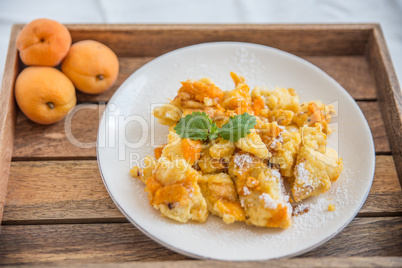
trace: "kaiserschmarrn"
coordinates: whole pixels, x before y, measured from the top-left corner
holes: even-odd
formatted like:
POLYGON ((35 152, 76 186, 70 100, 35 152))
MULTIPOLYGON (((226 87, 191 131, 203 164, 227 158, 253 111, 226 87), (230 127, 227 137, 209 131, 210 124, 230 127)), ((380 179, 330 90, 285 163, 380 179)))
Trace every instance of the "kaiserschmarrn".
MULTIPOLYGON (((131 175, 143 181, 151 205, 164 216, 183 223, 192 220, 205 223, 209 213, 221 217, 226 224, 242 220, 251 226, 287 228, 292 224, 292 202, 303 202, 306 198, 319 195, 329 190, 332 183, 336 181, 343 169, 343 164, 336 151, 327 147, 327 139, 332 131, 329 124, 335 112, 333 105, 326 105, 318 100, 300 103, 299 96, 293 88, 276 88, 272 90, 260 87, 250 90, 244 78, 234 73, 230 73, 235 85, 232 90, 224 91, 207 78, 182 82, 175 98, 168 104, 154 109, 153 114, 160 123, 170 127, 166 144, 155 149, 155 156, 147 156, 144 160, 145 166, 132 168, 131 175), (202 139, 187 137, 177 131, 177 124, 188 115, 201 114, 211 122, 205 124, 213 127, 207 131, 202 130, 203 124, 199 123, 201 135, 207 135, 202 139), (216 129, 227 130, 235 117, 246 113, 255 120, 238 139, 229 139, 224 135, 211 135, 216 129)), ((239 127, 233 123, 233 129, 239 127)))

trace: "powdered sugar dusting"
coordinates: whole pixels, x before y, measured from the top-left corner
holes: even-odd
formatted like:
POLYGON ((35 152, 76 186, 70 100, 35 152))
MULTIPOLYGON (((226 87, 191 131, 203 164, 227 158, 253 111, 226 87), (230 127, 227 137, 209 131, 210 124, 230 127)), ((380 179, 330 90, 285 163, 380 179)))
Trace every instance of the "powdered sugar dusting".
POLYGON ((297 165, 296 166, 296 180, 300 181, 301 182, 305 185, 309 185, 309 181, 310 173, 305 167, 305 163, 303 162, 302 162, 297 165))
POLYGON ((260 200, 263 200, 264 206, 265 208, 276 209, 278 205, 278 202, 271 197, 268 193, 262 193, 259 197, 260 200))
POLYGON ((247 164, 251 164, 253 160, 251 156, 247 154, 236 154, 234 157, 234 162, 237 167, 243 168, 247 164))
POLYGON ((302 203, 298 205, 293 208, 293 214, 296 215, 300 215, 304 213, 307 213, 309 210, 309 206, 306 204, 302 203))
POLYGON ((245 196, 249 195, 251 193, 247 187, 245 185, 243 188, 243 192, 245 196))
POLYGON ((283 143, 283 136, 282 138, 281 132, 272 142, 270 145, 270 148, 276 150, 279 144, 279 143, 283 143))
MULTIPOLYGON (((287 209, 288 218, 289 217, 291 217, 292 209, 291 205, 288 202, 288 198, 287 198, 284 200, 273 199, 268 193, 262 193, 259 197, 260 200, 262 201, 265 208, 272 209, 274 210, 277 209, 279 204, 283 207, 286 207, 287 209)), ((288 197, 287 195, 284 197, 288 197)))
POLYGON ((250 182, 252 186, 256 186, 258 181, 257 180, 253 180, 250 182))
POLYGON ((271 174, 276 177, 276 178, 281 179, 281 175, 279 171, 277 170, 279 169, 271 169, 271 174))

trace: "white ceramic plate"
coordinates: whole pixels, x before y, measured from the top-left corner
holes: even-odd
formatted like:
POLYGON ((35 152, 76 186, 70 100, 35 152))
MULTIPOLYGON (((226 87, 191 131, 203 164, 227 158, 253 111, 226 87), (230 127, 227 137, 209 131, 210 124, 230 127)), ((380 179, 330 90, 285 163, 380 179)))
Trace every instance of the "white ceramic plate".
POLYGON ((359 107, 348 93, 333 79, 321 70, 303 59, 276 49, 261 45, 233 42, 219 42, 191 46, 168 53, 148 63, 134 73, 121 85, 108 104, 100 124, 97 145, 98 164, 106 188, 119 209, 138 229, 157 242, 172 250, 191 257, 222 260, 240 261, 261 260, 297 255, 311 250, 338 234, 355 216, 363 204, 369 192, 374 174, 375 158, 374 146, 370 129, 359 107), (332 121, 334 127, 338 129, 330 138, 330 146, 337 149, 344 162, 344 171, 328 192, 323 195, 307 200, 311 211, 295 218, 292 226, 285 230, 272 229, 249 226, 244 223, 225 224, 220 218, 210 215, 206 223, 202 224, 192 222, 185 224, 161 217, 159 212, 150 206, 142 183, 130 177, 129 172, 130 168, 146 155, 153 155, 153 147, 165 143, 168 128, 157 123, 150 114, 153 107, 166 102, 175 96, 180 86, 179 81, 209 77, 224 90, 234 89, 229 73, 231 70, 245 77, 251 89, 257 85, 270 87, 292 87, 299 93, 302 101, 319 99, 327 104, 334 103, 339 114, 332 121), (337 209, 333 212, 328 212, 328 206, 331 202, 337 209))

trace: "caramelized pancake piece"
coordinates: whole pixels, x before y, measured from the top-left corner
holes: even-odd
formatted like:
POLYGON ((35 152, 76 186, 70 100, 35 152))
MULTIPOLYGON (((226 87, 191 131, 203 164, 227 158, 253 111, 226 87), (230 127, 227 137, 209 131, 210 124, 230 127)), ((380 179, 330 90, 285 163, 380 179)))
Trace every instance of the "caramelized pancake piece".
POLYGON ((251 97, 249 93, 250 89, 246 83, 244 78, 232 72, 231 71, 231 76, 235 84, 235 89, 225 92, 223 99, 221 104, 224 109, 234 111, 235 114, 242 114, 246 112, 250 114, 254 114, 251 97))
POLYGON ((201 79, 203 80, 196 81, 192 80, 188 80, 185 82, 181 82, 182 86, 179 90, 178 93, 184 92, 188 93, 191 97, 200 102, 204 102, 206 98, 211 100, 216 103, 219 103, 222 99, 224 94, 220 88, 219 88, 214 84, 213 84, 211 80, 201 79))
POLYGON ((203 148, 200 159, 197 162, 197 164, 203 174, 207 174, 216 173, 227 170, 230 159, 235 149, 235 145, 231 142, 218 137, 214 142, 210 142, 208 145, 203 148))
POLYGON ((237 221, 245 221, 245 216, 244 211, 240 204, 236 190, 233 182, 229 175, 225 173, 220 173, 216 174, 211 174, 202 176, 198 183, 199 183, 202 193, 206 200, 209 212, 222 218, 224 222, 228 224, 237 221))
POLYGON ((235 147, 234 143, 231 142, 220 137, 219 138, 215 140, 211 147, 209 149, 210 156, 217 159, 223 158, 227 158, 231 157, 235 149, 235 147))
POLYGON ((196 221, 203 222, 207 219, 208 213, 206 202, 201 192, 197 182, 201 175, 195 170, 183 159, 179 159, 171 161, 164 157, 160 158, 153 174, 146 182, 145 192, 148 192, 148 196, 151 205, 160 210, 163 216, 182 222, 186 222, 191 219, 196 221))
POLYGON ((292 192, 294 200, 297 202, 312 196, 316 196, 329 190, 332 182, 336 181, 343 169, 343 163, 341 158, 338 158, 338 154, 334 149, 326 148, 325 153, 319 152, 307 146, 303 146, 299 151, 296 164, 294 171, 295 180, 292 186, 292 192))
POLYGON ((325 150, 327 142, 327 136, 326 134, 322 132, 322 125, 317 123, 315 125, 311 127, 305 126, 301 128, 300 127, 301 141, 302 145, 307 146, 315 150, 323 152, 325 150))
POLYGON ((330 129, 328 124, 331 120, 332 116, 336 113, 333 105, 325 105, 320 101, 316 100, 316 101, 305 102, 301 104, 299 112, 292 118, 292 122, 299 127, 305 126, 305 125, 309 126, 313 126, 317 123, 322 124, 322 131, 326 134, 331 134, 332 130, 330 129))
POLYGON ((229 173, 234 180, 241 204, 244 209, 246 216, 246 223, 252 225, 263 227, 274 227, 285 228, 289 227, 292 221, 291 219, 292 209, 290 204, 288 195, 286 193, 280 173, 277 169, 271 169, 263 162, 259 159, 249 154, 242 152, 234 154, 229 166, 229 173))
POLYGON ((217 158, 213 158, 210 154, 210 147, 205 147, 202 151, 200 159, 197 161, 197 165, 203 174, 208 174, 220 172, 226 170, 229 162, 230 161, 230 157, 217 158))
POLYGON ((292 121, 294 114, 294 112, 289 110, 278 109, 276 110, 268 111, 266 116, 271 122, 274 121, 278 123, 280 125, 285 126, 289 125, 292 121))
POLYGON ((252 90, 251 95, 254 99, 255 98, 261 97, 270 110, 275 110, 280 109, 285 110, 289 110, 296 113, 300 110, 299 103, 299 97, 293 88, 275 88, 273 91, 265 88, 257 87, 252 90))
POLYGON ((297 154, 301 141, 301 137, 300 133, 296 132, 286 132, 281 133, 282 138, 283 142, 274 157, 270 158, 270 163, 276 164, 280 169, 282 176, 289 177, 293 177, 293 170, 296 162, 297 154))
POLYGON ((259 158, 263 159, 271 157, 272 155, 268 150, 266 146, 259 135, 258 134, 256 129, 251 129, 249 134, 245 137, 240 139, 235 143, 237 147, 244 151, 245 152, 251 153, 258 157, 259 158))
POLYGON ((151 156, 147 156, 144 158, 144 162, 145 166, 144 168, 137 167, 139 166, 134 166, 130 171, 131 176, 139 179, 144 183, 152 176, 152 172, 153 173, 157 163, 156 159, 151 156))
POLYGON ((190 165, 194 164, 196 160, 198 160, 201 154, 202 144, 200 140, 195 141, 193 140, 180 138, 180 135, 173 131, 170 131, 168 135, 168 144, 166 144, 162 151, 162 157, 165 157, 172 161, 176 159, 183 159, 187 161, 190 165))
POLYGON ((162 125, 172 126, 176 125, 178 123, 182 116, 182 112, 179 108, 174 105, 169 104, 165 104, 165 105, 157 107, 155 107, 153 111, 153 115, 157 118, 159 123, 164 124, 162 125))

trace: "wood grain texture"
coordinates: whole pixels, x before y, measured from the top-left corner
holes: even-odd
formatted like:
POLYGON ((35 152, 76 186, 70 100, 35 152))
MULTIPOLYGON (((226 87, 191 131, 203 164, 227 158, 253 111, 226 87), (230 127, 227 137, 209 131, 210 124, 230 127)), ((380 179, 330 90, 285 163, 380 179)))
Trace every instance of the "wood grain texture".
MULTIPOLYGON (((40 161, 12 162, 7 198, 4 215, 3 224, 21 224, 55 222, 122 222, 126 221, 124 217, 117 209, 106 191, 99 173, 96 161, 40 161)), ((397 178, 395 167, 391 156, 377 156, 375 175, 371 191, 365 204, 359 215, 388 215, 402 212, 401 198, 402 194, 401 187, 397 178)))
POLYGON ((376 89, 375 82, 370 71, 370 68, 366 58, 363 56, 304 56, 302 57, 323 70, 340 84, 356 100, 372 100, 376 99, 376 89))
POLYGON ((389 142, 387 134, 385 130, 384 121, 382 120, 381 109, 378 102, 361 102, 357 102, 357 103, 365 116, 370 128, 373 137, 375 148, 376 153, 388 153, 391 151, 389 142))
MULTIPOLYGON (((78 143, 77 146, 71 143, 66 135, 65 120, 49 126, 38 125, 32 122, 21 113, 18 113, 15 137, 13 155, 13 160, 54 159, 96 159, 96 154, 95 145, 100 117, 101 118, 105 105, 85 104, 80 104, 70 115, 77 111, 72 117, 71 122, 72 135, 78 143), (81 143, 84 143, 91 148, 83 148, 81 143)), ((375 148, 377 153, 389 153, 390 149, 379 108, 377 102, 358 102, 369 123, 374 138, 375 148)))
POLYGON ((64 120, 52 125, 40 125, 31 121, 20 112, 18 113, 14 144, 13 159, 33 159, 35 158, 44 159, 62 158, 65 159, 96 159, 96 151, 95 146, 99 122, 106 105, 80 104, 75 107, 64 120), (71 124, 67 123, 69 119, 71 124))
POLYGON ((317 248, 317 249, 303 255, 305 257, 340 256, 402 256, 402 251, 400 250, 402 247, 402 217, 391 217, 387 218, 377 217, 372 218, 355 218, 349 226, 331 240, 317 248), (335 248, 339 246, 342 250, 338 250, 335 248))
POLYGON ((11 159, 13 147, 16 116, 16 105, 14 99, 14 95, 13 86, 18 73, 18 63, 17 52, 15 42, 18 28, 12 27, 6 61, 6 70, 4 73, 0 91, 0 222, 1 224, 6 197, 7 188, 9 173, 11 159))
POLYGON ((358 216, 374 216, 395 214, 400 216, 402 213, 402 194, 401 185, 399 182, 394 162, 392 156, 377 156, 376 159, 375 174, 371 190, 367 199, 359 213, 358 216))
MULTIPOLYGON (((0 264, 61 263, 65 264, 82 263, 115 263, 133 261, 161 261, 182 260, 189 259, 173 252, 161 246, 144 235, 132 225, 128 223, 116 223, 112 224, 94 224, 26 225, 2 226, 2 234, 0 238, 0 264)), ((343 231, 328 242, 307 254, 302 255, 302 257, 345 257, 358 256, 362 257, 377 256, 401 256, 402 238, 402 217, 377 217, 373 218, 355 218, 343 231)))
POLYGON ((239 41, 267 45, 300 55, 363 55, 372 24, 333 24, 329 25, 321 24, 300 25, 236 24, 227 25, 223 24, 181 24, 173 25, 166 24, 142 25, 67 25, 71 33, 74 42, 86 39, 91 39, 99 41, 109 46, 120 56, 157 56, 181 47, 207 42, 228 41, 239 41))
POLYGON ((119 218, 124 220, 124 217, 118 210, 109 196, 102 182, 96 161, 46 161, 24 162, 13 162, 11 168, 11 176, 9 182, 9 188, 7 196, 4 224, 7 224, 6 220, 28 220, 61 219, 67 220, 76 219, 119 218))
MULTIPOLYGON (((251 262, 228 262, 205 260, 192 260, 170 261, 138 262, 110 263, 102 263, 98 264, 90 263, 86 263, 84 267, 91 268, 133 268, 137 267, 148 268, 195 268, 218 267, 234 268, 243 267, 247 268, 250 267, 254 268, 265 267, 292 267, 296 268, 307 267, 358 267, 402 267, 402 257, 349 257, 345 258, 327 257, 322 257, 320 258, 285 258, 267 261, 251 262)), ((48 264, 34 264, 29 267, 36 268, 53 267, 57 268, 72 267, 81 267, 83 264, 73 264, 52 263, 48 264)), ((7 267, 24 267, 27 265, 11 265, 7 267)))
POLYGON ((367 52, 367 56, 377 85, 377 92, 383 118, 389 139, 392 151, 399 177, 400 182, 402 183, 402 94, 392 63, 380 26, 378 24, 373 30, 370 36, 367 52))

